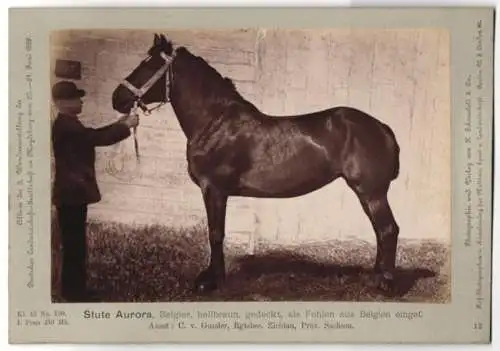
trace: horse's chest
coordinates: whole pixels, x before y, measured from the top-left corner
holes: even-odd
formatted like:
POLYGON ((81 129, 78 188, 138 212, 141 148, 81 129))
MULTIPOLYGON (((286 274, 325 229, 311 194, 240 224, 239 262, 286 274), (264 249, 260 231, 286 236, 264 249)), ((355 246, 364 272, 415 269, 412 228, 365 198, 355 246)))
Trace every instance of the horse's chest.
POLYGON ((219 188, 236 188, 241 175, 251 168, 250 155, 246 146, 241 138, 229 138, 212 145, 202 144, 204 145, 190 145, 187 150, 188 158, 188 170, 191 177, 198 185, 205 183, 213 184, 219 188))

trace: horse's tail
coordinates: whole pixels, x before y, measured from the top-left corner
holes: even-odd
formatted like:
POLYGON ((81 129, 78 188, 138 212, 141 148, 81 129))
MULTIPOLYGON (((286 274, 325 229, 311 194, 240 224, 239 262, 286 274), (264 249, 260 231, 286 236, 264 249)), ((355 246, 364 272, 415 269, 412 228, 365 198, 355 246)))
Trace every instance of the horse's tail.
POLYGON ((400 170, 400 148, 395 138, 394 139, 394 164, 393 179, 395 179, 399 176, 400 170))
POLYGON ((393 165, 392 180, 396 179, 399 175, 400 171, 400 147, 397 141, 394 133, 391 128, 387 125, 384 125, 384 126, 390 137, 389 139, 390 143, 389 144, 389 148, 392 149, 393 155, 393 165))

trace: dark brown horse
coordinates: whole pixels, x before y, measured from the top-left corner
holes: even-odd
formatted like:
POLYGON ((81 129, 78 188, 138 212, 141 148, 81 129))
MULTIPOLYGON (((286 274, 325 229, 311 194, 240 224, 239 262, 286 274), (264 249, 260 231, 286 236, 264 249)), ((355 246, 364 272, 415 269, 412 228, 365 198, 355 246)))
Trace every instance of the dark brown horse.
POLYGON ((199 291, 214 290, 224 281, 225 271, 223 247, 227 199, 232 196, 263 198, 289 198, 303 195, 318 189, 341 177, 356 194, 375 231, 377 242, 377 252, 375 264, 376 278, 383 286, 392 285, 399 229, 389 205, 387 195, 391 183, 399 174, 399 147, 391 128, 362 111, 348 107, 336 107, 303 115, 275 117, 265 114, 239 94, 230 79, 223 77, 203 59, 190 53, 185 47, 173 48, 173 44, 162 35, 155 35, 154 42, 148 52, 148 56, 114 91, 112 99, 113 108, 121 113, 129 113, 137 101, 144 110, 152 102, 170 102, 187 140, 187 152, 188 172, 193 182, 201 189, 208 220, 211 259, 209 265, 196 279, 195 286, 199 291))

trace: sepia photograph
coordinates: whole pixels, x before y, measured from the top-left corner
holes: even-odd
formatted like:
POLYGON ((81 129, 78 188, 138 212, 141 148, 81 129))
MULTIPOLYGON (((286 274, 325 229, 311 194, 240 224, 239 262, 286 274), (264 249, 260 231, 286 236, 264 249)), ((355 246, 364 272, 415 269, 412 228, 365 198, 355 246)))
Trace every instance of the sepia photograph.
POLYGON ((494 8, 367 8, 361 9, 269 8, 123 8, 18 8, 9 12, 9 343, 303 343, 491 343, 492 277, 493 76, 494 8))
POLYGON ((51 180, 51 293, 52 303, 107 302, 300 301, 385 302, 447 304, 451 302, 452 253, 451 162, 451 93, 450 32, 444 28, 279 28, 263 27, 178 29, 59 29, 50 32, 51 180))

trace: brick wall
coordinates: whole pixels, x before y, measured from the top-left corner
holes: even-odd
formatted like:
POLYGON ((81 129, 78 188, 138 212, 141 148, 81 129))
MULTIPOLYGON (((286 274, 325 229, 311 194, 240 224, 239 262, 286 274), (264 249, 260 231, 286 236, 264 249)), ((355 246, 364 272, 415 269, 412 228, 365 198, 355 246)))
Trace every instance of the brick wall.
MULTIPOLYGON (((267 113, 279 115, 304 113, 337 105, 349 105, 365 110, 393 127, 401 146, 401 174, 391 189, 389 197, 401 228, 401 237, 449 239, 449 207, 449 70, 448 39, 444 32, 425 30, 400 30, 366 31, 358 30, 268 30, 208 31, 163 31, 169 38, 204 58, 224 75, 231 77, 242 94, 267 113)), ((113 146, 98 149, 97 172, 103 200, 90 208, 90 216, 129 222, 145 223, 156 222, 174 225, 194 224, 206 218, 200 192, 188 178, 185 157, 185 138, 170 107, 166 105, 150 116, 142 118, 138 134, 142 163, 136 163, 132 138, 113 146)), ((300 198, 284 200, 231 198, 228 207, 227 223, 228 239, 248 243, 249 251, 258 239, 296 242, 353 237, 374 241, 373 230, 354 195, 340 180, 320 190, 300 198)), ((116 85, 140 62, 153 39, 153 32, 103 31, 72 31, 54 35, 52 42, 53 57, 80 60, 83 67, 82 80, 78 83, 88 91, 82 119, 88 126, 100 126, 118 119, 111 107, 111 94, 116 85)))

